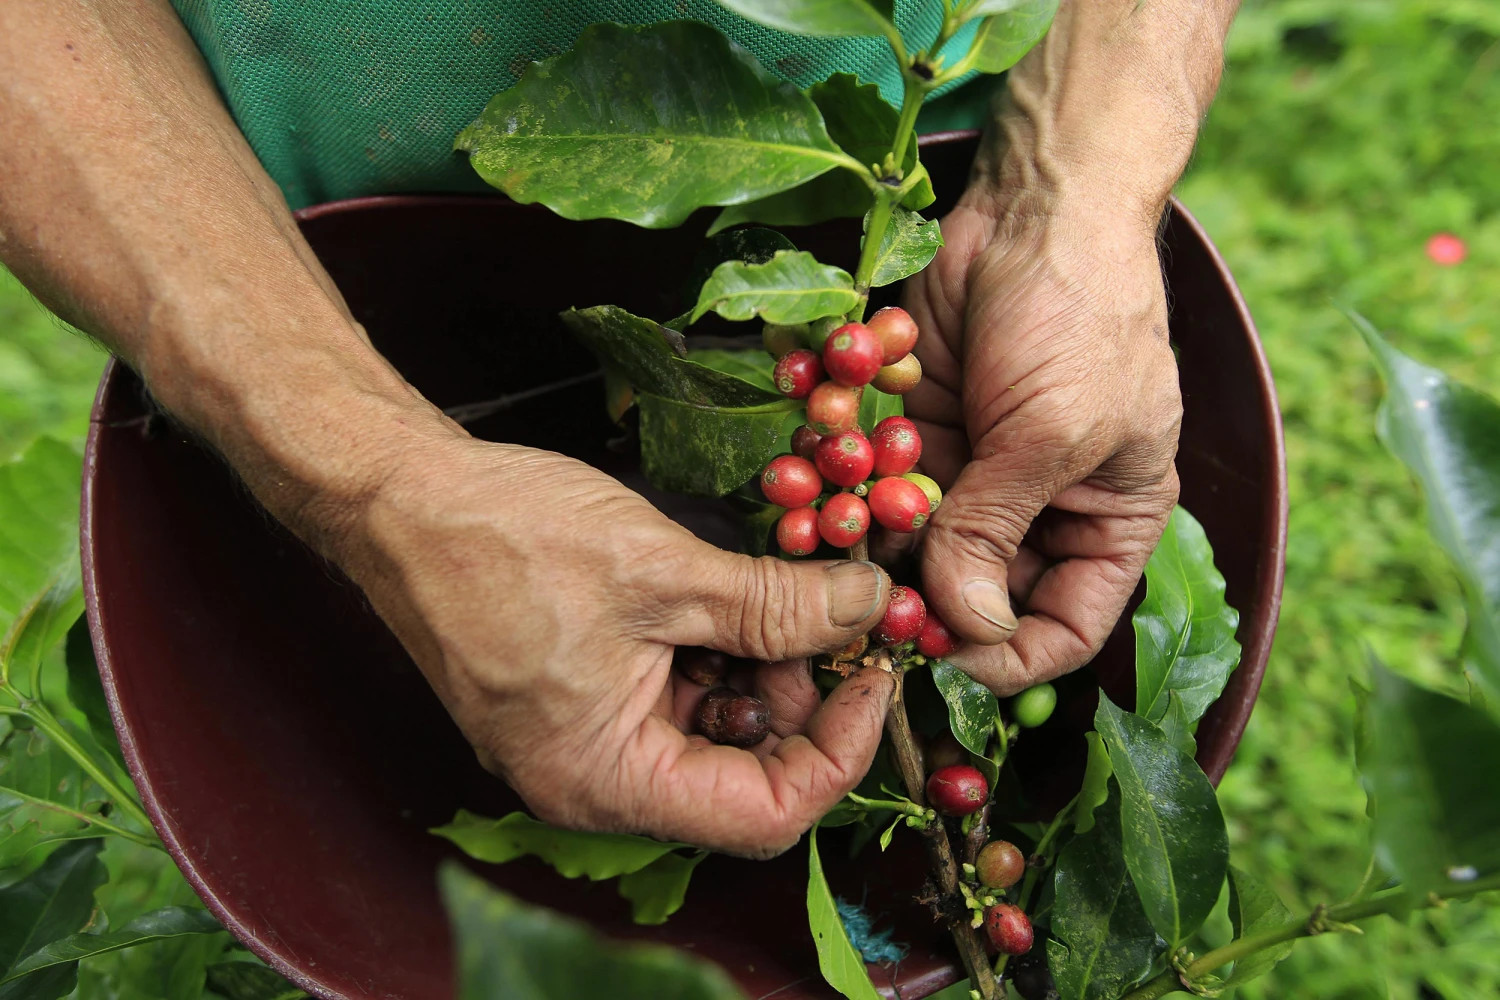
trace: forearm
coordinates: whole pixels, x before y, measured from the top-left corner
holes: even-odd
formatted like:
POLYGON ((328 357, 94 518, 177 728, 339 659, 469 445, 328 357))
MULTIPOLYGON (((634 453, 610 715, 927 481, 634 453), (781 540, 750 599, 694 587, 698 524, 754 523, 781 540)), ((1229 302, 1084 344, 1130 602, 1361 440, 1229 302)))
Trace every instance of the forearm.
POLYGON ((452 432, 370 346, 297 229, 283 200, 224 109, 196 49, 165 0, 6 0, 0 17, 0 256, 51 308, 110 347, 141 373, 161 405, 223 452, 270 511, 315 541, 377 485, 389 452, 411 439, 452 432))

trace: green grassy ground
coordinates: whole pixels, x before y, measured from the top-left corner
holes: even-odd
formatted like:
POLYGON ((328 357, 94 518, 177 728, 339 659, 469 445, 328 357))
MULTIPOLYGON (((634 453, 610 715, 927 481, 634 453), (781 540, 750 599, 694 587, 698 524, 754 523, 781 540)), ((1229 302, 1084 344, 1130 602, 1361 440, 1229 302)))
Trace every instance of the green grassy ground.
MULTIPOLYGON (((1416 488, 1372 434, 1379 385, 1361 343, 1337 308, 1342 303, 1363 311, 1403 349, 1480 386, 1500 387, 1500 354, 1493 331, 1500 304, 1500 7, 1488 0, 1248 0, 1231 40, 1224 86, 1180 195, 1219 242, 1259 323, 1279 385, 1286 422, 1292 490, 1291 539, 1282 625, 1259 705, 1222 793, 1238 865, 1267 875, 1296 906, 1337 899, 1359 881, 1367 855, 1363 796, 1352 768, 1350 676, 1363 676, 1368 649, 1427 684, 1457 688, 1453 654, 1462 625, 1455 584, 1423 527, 1416 488), (1438 268, 1422 254, 1425 238, 1446 229, 1468 241, 1470 258, 1455 268, 1438 268)), ((1413 919, 1370 926, 1363 937, 1326 937, 1304 944, 1276 973, 1243 994, 1263 998, 1445 997, 1454 1000, 1500 995, 1500 907, 1469 904, 1413 919)), ((9 276, 0 271, 0 453, 8 454, 40 431, 80 436, 102 355, 85 341, 59 330, 9 276)))

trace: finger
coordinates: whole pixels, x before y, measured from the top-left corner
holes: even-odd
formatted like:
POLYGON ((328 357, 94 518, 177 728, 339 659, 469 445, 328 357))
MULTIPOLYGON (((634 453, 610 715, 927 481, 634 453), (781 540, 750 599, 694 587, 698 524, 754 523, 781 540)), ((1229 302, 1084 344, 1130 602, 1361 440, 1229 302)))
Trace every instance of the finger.
POLYGON ((758 666, 754 673, 754 693, 769 709, 771 731, 778 736, 784 737, 801 733, 823 702, 811 674, 811 668, 807 660, 800 658, 758 666))
POLYGON ((774 662, 837 650, 873 627, 883 613, 892 586, 886 573, 873 563, 862 561, 791 562, 770 557, 754 558, 727 552, 704 543, 694 543, 683 558, 660 575, 657 586, 665 598, 652 638, 665 642, 703 645, 748 658, 774 662))

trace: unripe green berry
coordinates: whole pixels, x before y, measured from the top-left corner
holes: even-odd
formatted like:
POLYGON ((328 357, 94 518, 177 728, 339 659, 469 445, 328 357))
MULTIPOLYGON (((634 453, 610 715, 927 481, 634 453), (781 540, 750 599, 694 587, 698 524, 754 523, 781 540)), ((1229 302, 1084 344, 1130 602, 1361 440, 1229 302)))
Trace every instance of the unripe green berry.
POLYGON ((1013 699, 1011 707, 1013 720, 1023 728, 1035 728, 1046 722, 1052 714, 1057 704, 1057 694, 1055 689, 1050 683, 1042 683, 1021 692, 1013 699))

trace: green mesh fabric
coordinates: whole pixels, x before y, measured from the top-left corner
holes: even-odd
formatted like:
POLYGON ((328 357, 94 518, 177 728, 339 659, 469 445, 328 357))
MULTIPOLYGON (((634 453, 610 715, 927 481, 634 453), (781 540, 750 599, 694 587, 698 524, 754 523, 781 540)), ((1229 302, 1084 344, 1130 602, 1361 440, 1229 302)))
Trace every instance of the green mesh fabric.
MULTIPOLYGON (((462 157, 451 152, 453 137, 478 114, 493 94, 512 85, 530 62, 568 49, 585 26, 600 19, 639 24, 684 17, 709 22, 746 47, 771 71, 804 87, 837 72, 854 72, 899 102, 900 78, 884 40, 809 38, 785 34, 753 24, 707 0, 653 0, 506 2, 487 0, 174 0, 177 11, 210 65, 229 108, 260 159, 294 208, 342 198, 391 192, 475 190, 483 187, 462 157)), ((937 33, 939 5, 919 0, 897 0, 897 21, 908 38, 925 42, 937 33)), ((974 124, 981 102, 952 96, 932 109, 945 117, 928 128, 974 124)), ((959 52, 967 39, 959 36, 951 45, 959 52)), ((964 98, 980 88, 966 86, 964 98)))

